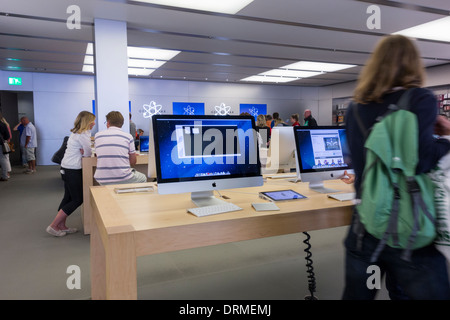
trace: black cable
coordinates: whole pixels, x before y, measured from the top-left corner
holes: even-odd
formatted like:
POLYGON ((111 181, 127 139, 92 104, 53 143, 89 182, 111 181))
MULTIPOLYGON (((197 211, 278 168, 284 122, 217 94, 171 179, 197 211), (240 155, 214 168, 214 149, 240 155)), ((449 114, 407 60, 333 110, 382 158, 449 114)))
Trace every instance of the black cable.
POLYGON ((306 239, 302 242, 307 246, 304 250, 305 253, 306 251, 306 255, 305 259, 307 262, 306 264, 308 276, 308 289, 310 293, 310 295, 305 296, 305 300, 318 300, 318 299, 315 295, 314 297, 314 293, 316 290, 316 281, 314 272, 313 263, 312 258, 311 260, 312 255, 311 250, 310 252, 311 246, 309 241, 311 237, 308 232, 304 232, 302 233, 306 235, 306 239))

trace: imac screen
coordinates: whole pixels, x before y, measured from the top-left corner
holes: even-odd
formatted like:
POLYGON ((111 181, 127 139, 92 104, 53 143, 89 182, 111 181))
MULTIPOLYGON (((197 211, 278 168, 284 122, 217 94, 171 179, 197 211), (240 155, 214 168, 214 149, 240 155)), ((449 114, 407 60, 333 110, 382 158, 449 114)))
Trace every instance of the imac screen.
POLYGON ((346 170, 352 168, 350 155, 347 143, 347 136, 345 127, 322 127, 311 127, 307 128, 299 127, 295 127, 295 136, 297 147, 297 155, 300 168, 300 173, 321 172, 325 171, 346 170))
POLYGON ((142 152, 148 152, 149 150, 149 136, 140 136, 139 139, 139 151, 142 152))
POLYGON ((171 115, 155 115, 152 119, 158 183, 163 182, 175 182, 248 177, 260 176, 260 165, 257 153, 258 153, 257 143, 253 117, 245 116, 193 116, 171 115))

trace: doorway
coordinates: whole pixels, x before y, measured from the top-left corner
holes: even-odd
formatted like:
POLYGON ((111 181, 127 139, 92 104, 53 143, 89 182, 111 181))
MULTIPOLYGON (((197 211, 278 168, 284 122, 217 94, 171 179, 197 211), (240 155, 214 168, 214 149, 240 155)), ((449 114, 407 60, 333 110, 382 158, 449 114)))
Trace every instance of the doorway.
POLYGON ((0 91, 0 111, 10 126, 12 137, 12 143, 13 141, 15 151, 9 154, 11 165, 14 166, 21 165, 20 135, 19 131, 14 131, 13 128, 18 124, 21 117, 27 116, 34 125, 34 115, 33 92, 17 91, 0 91))

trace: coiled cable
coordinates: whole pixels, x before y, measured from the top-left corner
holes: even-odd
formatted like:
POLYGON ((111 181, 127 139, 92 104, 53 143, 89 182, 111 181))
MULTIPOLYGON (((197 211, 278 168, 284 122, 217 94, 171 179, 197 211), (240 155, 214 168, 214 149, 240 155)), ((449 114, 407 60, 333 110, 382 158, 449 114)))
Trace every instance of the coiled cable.
POLYGON ((318 300, 318 299, 315 295, 314 297, 314 293, 316 290, 316 282, 313 265, 313 262, 311 258, 312 254, 310 250, 311 249, 311 245, 309 241, 311 237, 310 236, 308 232, 303 232, 304 235, 305 233, 306 239, 302 242, 307 245, 304 251, 306 254, 305 260, 308 262, 306 264, 308 276, 308 289, 310 293, 310 295, 305 296, 305 300, 318 300))

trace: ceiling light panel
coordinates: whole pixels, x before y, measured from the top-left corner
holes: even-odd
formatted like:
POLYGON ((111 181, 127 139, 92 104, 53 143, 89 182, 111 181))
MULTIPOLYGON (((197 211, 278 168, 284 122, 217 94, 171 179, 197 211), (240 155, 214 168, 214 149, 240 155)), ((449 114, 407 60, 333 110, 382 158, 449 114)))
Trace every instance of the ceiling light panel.
POLYGON ((307 71, 326 72, 333 72, 353 67, 357 66, 356 65, 344 64, 326 63, 318 62, 304 61, 300 61, 283 67, 281 68, 294 69, 307 71))
POLYGON ((301 61, 276 69, 273 69, 259 74, 255 76, 248 77, 240 81, 270 82, 283 83, 298 80, 298 79, 311 77, 326 73, 327 72, 333 72, 357 66, 356 65, 342 64, 301 61))
MULTIPOLYGON (((182 51, 137 47, 127 47, 127 52, 128 58, 127 62, 128 66, 128 75, 144 76, 148 76, 161 66, 181 52, 182 51)), ((93 43, 88 43, 86 50, 86 54, 84 59, 83 72, 94 72, 94 66, 93 43)))
POLYGON ((148 60, 136 59, 128 59, 128 67, 141 68, 145 68, 156 69, 160 67, 167 62, 165 61, 148 60))
POLYGON ((129 75, 144 76, 148 76, 155 71, 155 69, 151 69, 135 68, 128 68, 128 73, 129 75))
POLYGON ((227 0, 223 1, 217 0, 134 0, 132 1, 154 4, 176 7, 191 9, 230 14, 235 14, 254 1, 252 0, 227 0))
POLYGON ((323 73, 321 72, 303 71, 284 69, 275 69, 268 71, 260 74, 260 75, 273 76, 284 77, 305 78, 315 76, 323 73))
POLYGON ((295 78, 282 77, 274 76, 269 76, 257 75, 256 76, 252 76, 242 79, 241 81, 263 82, 268 83, 285 83, 297 80, 299 79, 295 78))
POLYGON ((433 21, 402 30, 394 33, 395 34, 400 34, 409 37, 413 38, 426 39, 440 41, 450 42, 450 17, 447 17, 439 19, 433 21))
POLYGON ((171 50, 157 49, 151 48, 131 47, 127 47, 127 53, 129 58, 151 59, 162 60, 170 60, 180 53, 180 51, 171 50))

